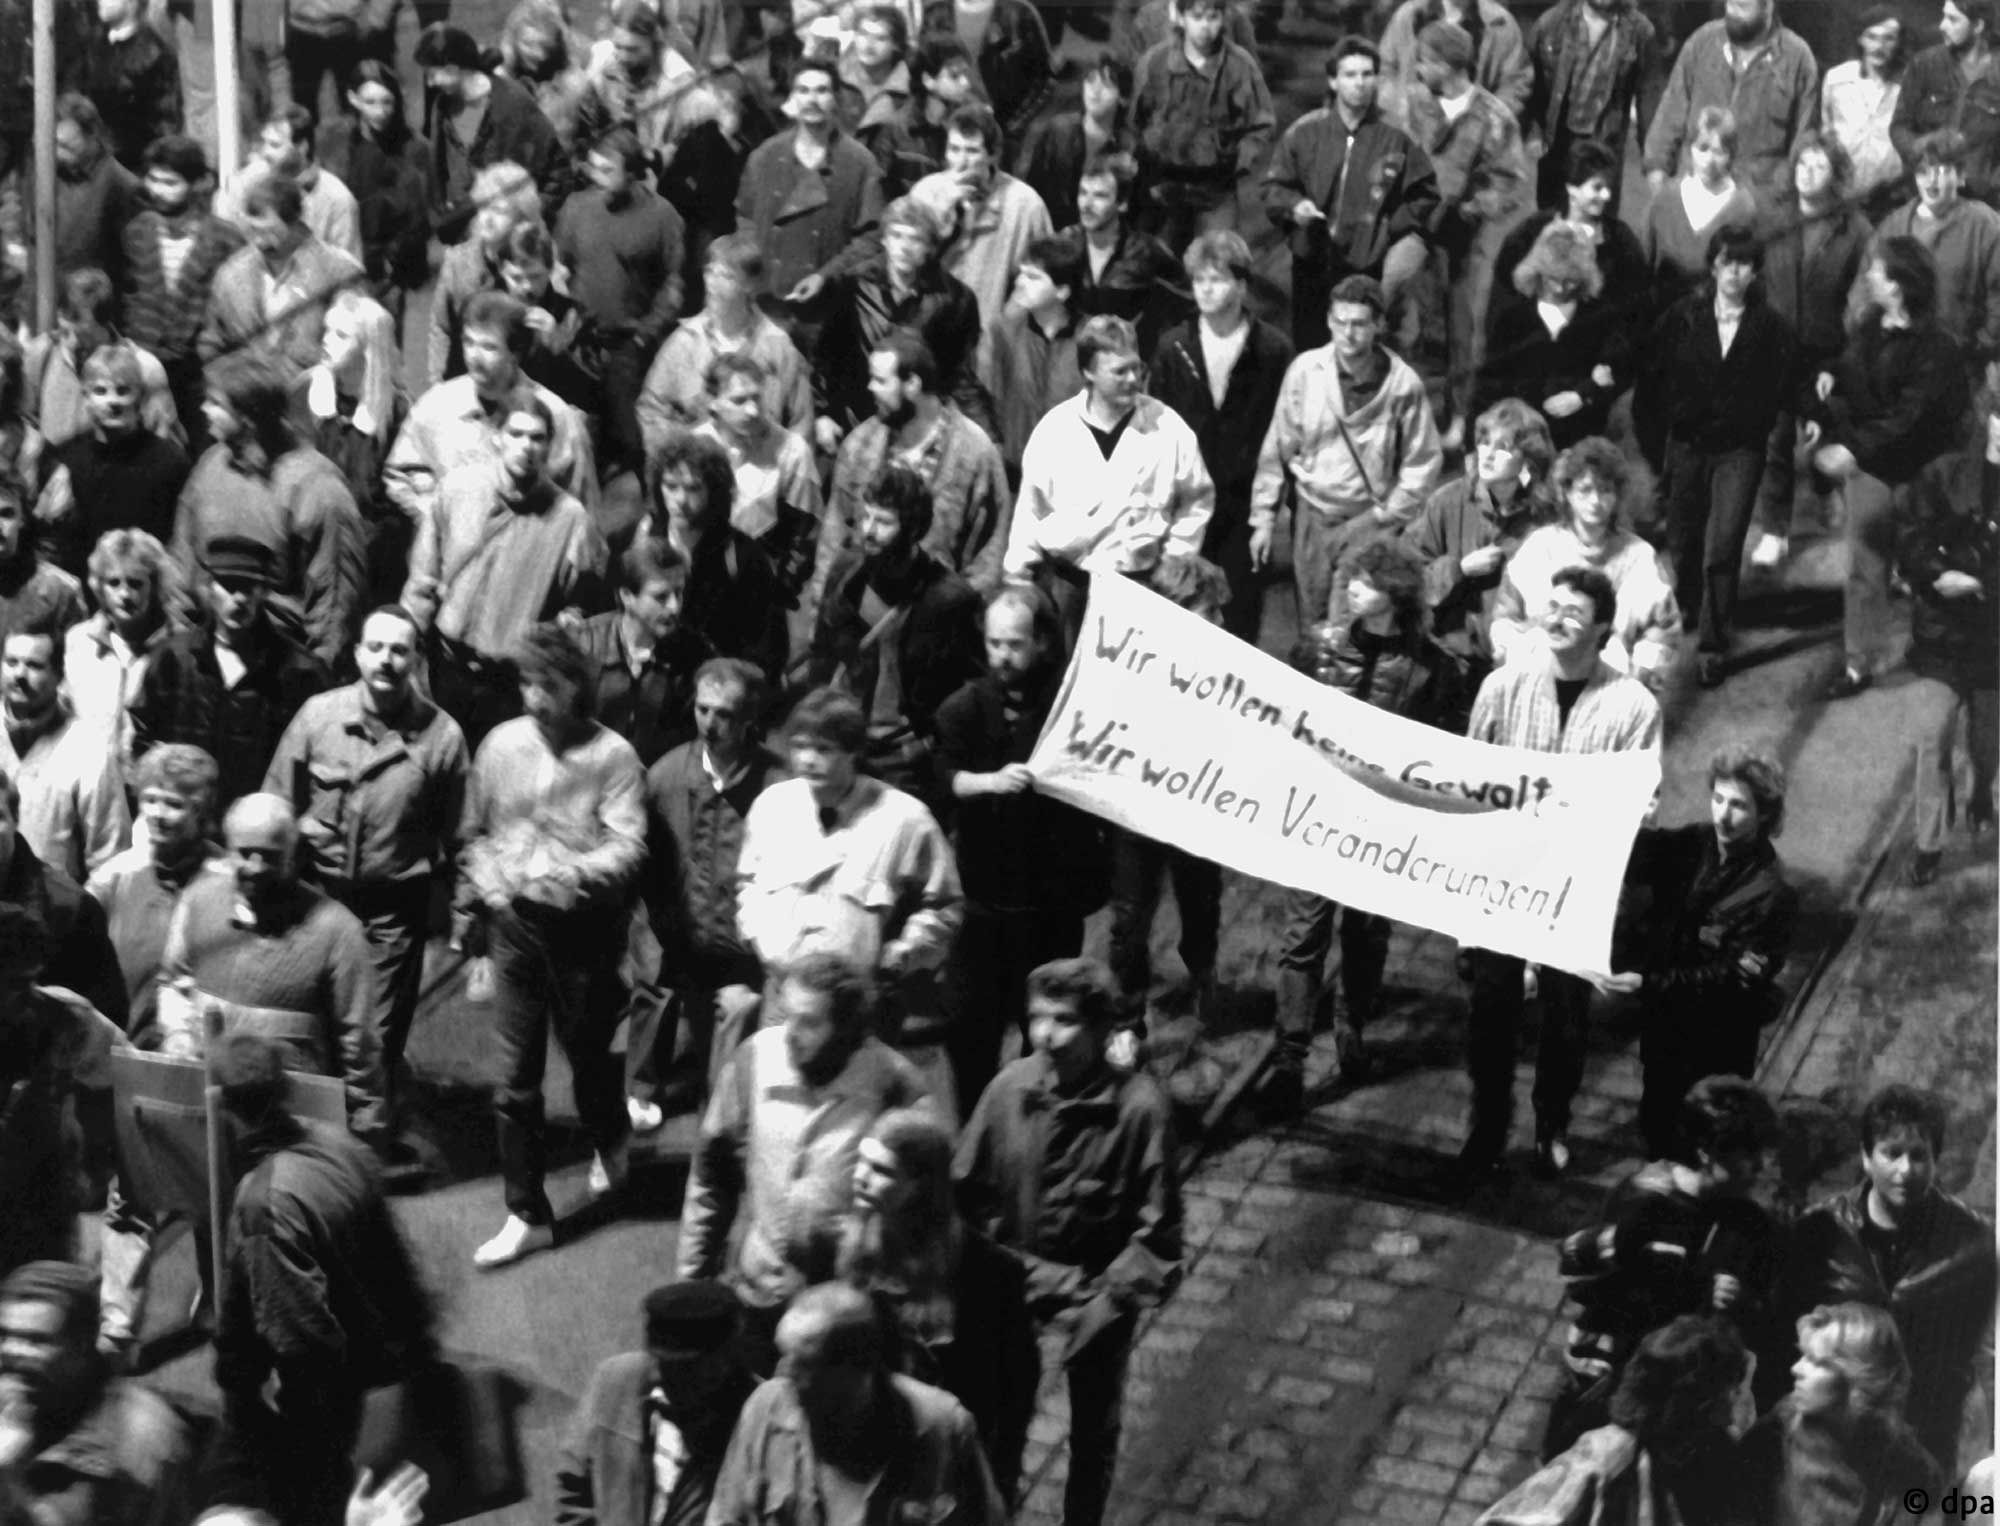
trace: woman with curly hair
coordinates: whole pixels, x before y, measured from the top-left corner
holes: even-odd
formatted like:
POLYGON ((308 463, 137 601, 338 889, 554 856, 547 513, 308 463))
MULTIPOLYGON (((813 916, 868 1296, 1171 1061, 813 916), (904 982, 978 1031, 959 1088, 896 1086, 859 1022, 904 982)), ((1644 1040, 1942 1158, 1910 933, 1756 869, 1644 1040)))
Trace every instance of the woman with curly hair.
POLYGON ((1565 567, 1586 566, 1605 573, 1617 594, 1613 634, 1602 654, 1608 664, 1657 688, 1672 662, 1681 632, 1681 615, 1672 584, 1655 549, 1630 528, 1636 509, 1652 491, 1649 475, 1608 439, 1593 435, 1565 451, 1555 465, 1553 481, 1561 506, 1559 521, 1532 531, 1507 563, 1489 627, 1495 666, 1520 660, 1541 642, 1540 616, 1547 603, 1554 575, 1565 567))
POLYGON ((1590 1431, 1481 1515, 1476 1526, 1656 1526, 1660 1523, 1711 1523, 1736 1519, 1737 1477, 1729 1427, 1750 1363, 1741 1338, 1732 1326, 1704 1316, 1683 1315, 1644 1338, 1631 1359, 1609 1404, 1611 1424, 1590 1431))
POLYGON ((1476 381, 1472 406, 1476 415, 1505 397, 1524 398, 1538 406, 1558 450, 1605 431, 1613 401, 1630 382, 1632 311, 1606 298, 1604 278, 1591 239, 1566 221, 1549 222, 1511 274, 1515 290, 1526 300, 1490 303, 1485 356, 1476 381))
POLYGON ((1404 533, 1404 543, 1424 564, 1424 593, 1433 637, 1459 668, 1459 703, 1454 714, 1439 723, 1463 734, 1472 697, 1494 665, 1489 630, 1507 561, 1535 528, 1554 522, 1559 514, 1550 475, 1556 454, 1545 419, 1528 403, 1510 396, 1494 403, 1477 416, 1462 476, 1439 487, 1404 533))
POLYGON ((1945 1483, 1938 1465, 1907 1425, 1903 1412, 1910 1388, 1910 1367, 1892 1314, 1876 1306, 1852 1302, 1817 1307, 1798 1321, 1799 1356, 1792 1369, 1794 1387, 1744 1435, 1739 1451, 1742 1517, 1769 1526, 1875 1526, 1902 1516, 1905 1492, 1937 1494, 1945 1483))

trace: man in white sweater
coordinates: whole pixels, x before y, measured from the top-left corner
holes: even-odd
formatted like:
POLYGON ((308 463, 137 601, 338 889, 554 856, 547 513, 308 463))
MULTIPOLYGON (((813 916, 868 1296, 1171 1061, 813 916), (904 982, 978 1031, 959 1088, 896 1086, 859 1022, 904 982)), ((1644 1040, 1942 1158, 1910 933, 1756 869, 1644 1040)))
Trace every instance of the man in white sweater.
POLYGON ((1021 485, 1004 562, 1004 572, 1011 580, 1054 574, 1054 592, 1073 631, 1080 616, 1082 583, 1091 571, 1146 576, 1168 555, 1198 556, 1214 505, 1214 488, 1193 430, 1171 408, 1143 394, 1143 374, 1136 329, 1124 320, 1102 314, 1087 321, 1078 337, 1078 359, 1085 390, 1051 410, 1033 431, 1023 456, 1021 485))

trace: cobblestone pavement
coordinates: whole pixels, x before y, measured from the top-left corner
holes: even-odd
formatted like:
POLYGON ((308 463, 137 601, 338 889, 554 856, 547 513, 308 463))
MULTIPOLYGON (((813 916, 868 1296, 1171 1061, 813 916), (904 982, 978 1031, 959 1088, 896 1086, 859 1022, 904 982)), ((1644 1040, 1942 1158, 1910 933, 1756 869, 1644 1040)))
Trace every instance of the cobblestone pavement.
MULTIPOLYGON (((1541 1183, 1524 1170, 1525 1094, 1514 1173, 1463 1202, 1446 1199, 1439 1180, 1461 1141, 1470 1088, 1462 1072, 1464 1006, 1447 939, 1399 928, 1388 973, 1389 1016, 1369 1032, 1373 1077, 1359 1089, 1335 1084, 1330 1037, 1314 1055, 1310 1116, 1280 1131, 1260 1129, 1251 1110, 1217 1141, 1186 1182, 1188 1278, 1145 1330, 1134 1356, 1113 1526, 1191 1526, 1195 1523, 1466 1523, 1530 1471, 1559 1373, 1564 1316, 1551 1239, 1598 1211, 1605 1189, 1638 1163, 1636 1013, 1598 1003, 1569 1180, 1541 1183)), ((1669 756, 1669 819, 1687 819, 1700 760, 1721 734, 1762 733, 1793 768, 1792 825, 1781 845, 1812 902, 1792 1013, 1768 1039, 1761 1077, 1774 1094, 1796 1100, 1856 1096, 1891 1078, 1957 1090, 1945 1183, 1992 1212, 1995 863, 1955 847, 1940 885, 1920 894, 1905 887, 1904 775, 1897 689, 1877 697, 1877 709, 1778 707, 1804 680, 1777 665, 1715 713, 1683 712, 1669 756)), ((1060 1387, 1046 1385, 1032 1437, 1023 1523, 1059 1521, 1066 1431, 1060 1387)), ((1248 884, 1231 884, 1225 924, 1237 939, 1255 899, 1248 884)), ((1175 1084, 1184 1101, 1216 1080, 1185 1069, 1175 1084)), ((1241 1057, 1242 1033, 1196 1053, 1241 1057)), ((1237 954, 1239 978, 1252 985, 1262 956, 1237 954)))

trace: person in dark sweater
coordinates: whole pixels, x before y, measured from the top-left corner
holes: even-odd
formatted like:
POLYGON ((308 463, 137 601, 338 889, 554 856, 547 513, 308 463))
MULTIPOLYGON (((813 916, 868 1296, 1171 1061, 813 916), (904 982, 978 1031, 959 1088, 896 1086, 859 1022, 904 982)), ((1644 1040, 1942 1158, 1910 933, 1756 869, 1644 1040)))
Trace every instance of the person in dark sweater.
POLYGON ((923 478, 907 466, 885 465, 862 496, 857 545, 833 564, 828 576, 809 655, 806 682, 812 687, 839 683, 861 701, 869 716, 864 771, 914 795, 940 815, 940 788, 933 761, 938 707, 979 672, 978 597, 971 586, 921 547, 933 517, 932 492, 923 478))
MULTIPOLYGON (((141 203, 137 176, 112 151, 108 130, 90 97, 71 92, 58 98, 55 137, 56 201, 55 255, 59 279, 78 269, 95 268, 120 278, 123 228, 141 203)), ((24 170, 20 180, 24 205, 31 206, 30 175, 24 170)))
POLYGON ((147 145, 162 135, 181 131, 182 117, 179 64, 173 47, 148 23, 146 0, 97 0, 98 26, 90 31, 81 56, 58 61, 70 71, 63 84, 90 97, 104 118, 109 146, 121 164, 137 173, 147 145))
POLYGON ((1763 470, 1766 448, 1784 400, 1795 392, 1794 331, 1764 301, 1756 278, 1764 260, 1761 241, 1750 229, 1725 224, 1708 240, 1709 279, 1669 307, 1642 350, 1643 381, 1634 405, 1640 435, 1663 442, 1668 549, 1675 572, 1677 600, 1684 617, 1697 620, 1697 679, 1706 688, 1723 681, 1745 542, 1763 470))
POLYGON ((1994 783, 2000 752, 2000 573, 2000 392, 1989 384, 1978 399, 1979 425, 1972 448, 1934 461, 1916 480, 1911 508, 1898 537, 1897 566, 1913 594, 1911 641, 1907 655, 1921 703, 1914 725, 1916 849, 1909 871, 1909 882, 1920 887, 1935 878, 1952 812, 1957 731, 1963 712, 1973 779, 1965 815, 1975 839, 1990 838, 1995 822, 1994 783))
POLYGON ((636 415, 637 400, 653 355, 680 315, 685 234, 682 219, 670 203, 639 181, 648 157, 633 129, 616 125, 590 147, 586 159, 589 186, 565 203, 555 230, 556 251, 568 273, 570 293, 589 324, 599 359, 604 445, 599 458, 606 475, 639 468, 645 452, 636 415))
POLYGON ((1247 242, 1234 230, 1203 234, 1188 247, 1184 265, 1199 316, 1167 330, 1155 351, 1149 391, 1193 428, 1215 489, 1215 509, 1205 532, 1202 555, 1221 569, 1231 588, 1222 623, 1231 634, 1255 645, 1262 622, 1263 583, 1250 564, 1248 513, 1258 456, 1294 352, 1287 335, 1252 315, 1246 305, 1252 258, 1247 242))
POLYGON ((1781 1231, 1754 1198, 1780 1136, 1776 1111, 1762 1092, 1745 1079, 1717 1076, 1700 1081, 1679 1104, 1679 1145, 1673 1154, 1658 1156, 1613 1186, 1601 1218, 1566 1235, 1559 1245, 1558 1266, 1576 1310, 1566 1341, 1567 1382, 1551 1406, 1541 1454, 1546 1461, 1567 1449, 1579 1436, 1607 1422, 1609 1404, 1629 1360, 1646 1334, 1682 1315, 1716 1316, 1737 1327, 1753 1348, 1765 1337, 1769 1303, 1782 1256, 1781 1231))
POLYGON ((1558 451, 1606 430, 1614 399, 1629 384, 1634 340, 1631 315, 1606 296, 1606 282, 1589 241, 1565 221, 1548 223, 1518 266, 1499 272, 1523 300, 1493 303, 1489 310, 1485 354, 1475 385, 1473 412, 1481 412, 1506 397, 1522 397, 1543 413, 1558 451))
POLYGON ((323 130, 316 155, 321 166, 348 188, 355 198, 365 271, 371 292, 401 322, 406 294, 429 281, 427 217, 430 193, 430 145, 407 122, 401 79, 392 65, 379 58, 363 58, 345 82, 348 116, 323 130))
POLYGON ((44 523, 46 543, 55 563, 81 578, 89 552, 107 530, 140 529, 163 541, 171 537, 177 501, 192 465, 180 446, 145 429, 141 416, 142 379, 137 358, 128 346, 107 345, 90 354, 82 373, 90 429, 49 449, 41 458, 42 488, 36 516, 44 523))
POLYGON ((1081 83, 1081 110, 1043 118, 1026 134, 1013 173, 1042 197, 1054 228, 1067 228, 1078 222, 1077 189, 1085 164, 1101 153, 1137 154, 1139 138, 1130 121, 1130 105, 1134 95, 1132 61, 1118 50, 1105 50, 1090 61, 1081 83))
POLYGON ((484 166, 505 161, 527 168, 549 209, 558 208, 569 188, 569 167, 555 130, 526 87, 503 75, 494 74, 475 39, 455 26, 436 24, 425 28, 415 48, 415 63, 424 70, 430 99, 424 134, 430 146, 431 222, 437 237, 451 245, 463 240, 476 210, 471 194, 472 177, 484 166))
POLYGON ((576 634, 578 643, 597 666, 597 719, 632 743, 645 768, 694 735, 693 705, 696 670, 716 655, 713 646, 681 621, 688 576, 688 561, 669 541, 641 536, 624 552, 619 569, 618 609, 591 616, 576 634))
POLYGON ((1930 253, 1914 236, 1882 241, 1864 271, 1870 306, 1838 359, 1816 375, 1804 407, 1811 421, 1802 440, 1812 451, 1815 470, 1837 483, 1844 500, 1848 566, 1845 596, 1845 664, 1823 692, 1827 699, 1846 698, 1869 687, 1886 660, 1891 620, 1889 573, 1897 520, 1908 495, 1908 486, 1929 463, 1952 450, 1961 437, 1968 401, 1960 346, 1935 321, 1937 266, 1930 253))
POLYGON ((1025 765, 1053 705, 1066 658, 1061 619, 1049 594, 1031 584, 1005 586, 988 601, 983 621, 987 672, 960 687, 937 711, 934 759, 942 792, 950 799, 949 824, 966 898, 965 917, 946 969, 946 993, 953 1019, 947 1044, 960 1097, 978 1098, 999 1069, 1007 1026, 1020 1028, 1023 1053, 1030 1048, 1025 1019, 1027 977, 1036 967, 1081 952, 1085 919, 1105 895, 1103 837, 1092 819, 1034 789, 1025 765))

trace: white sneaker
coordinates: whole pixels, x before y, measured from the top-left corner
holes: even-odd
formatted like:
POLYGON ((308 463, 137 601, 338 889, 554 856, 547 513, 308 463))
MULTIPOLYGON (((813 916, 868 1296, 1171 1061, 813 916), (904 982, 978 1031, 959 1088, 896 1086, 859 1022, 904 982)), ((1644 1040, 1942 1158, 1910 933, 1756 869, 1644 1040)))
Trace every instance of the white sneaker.
POLYGON ((1752 550, 1750 561, 1753 566, 1762 569, 1773 569, 1782 564, 1788 555, 1788 538, 1767 532, 1763 534, 1752 550))
POLYGON ((599 1151, 594 1154, 587 1180, 588 1190, 593 1197, 602 1197, 625 1186, 629 1173, 629 1148, 622 1142, 607 1152, 599 1151))
POLYGON ((553 1246, 554 1240, 552 1225, 544 1224, 531 1224, 511 1214, 499 1232, 474 1252, 475 1267, 484 1270, 496 1269, 553 1246))
POLYGON ((655 1103, 638 1097, 628 1096, 627 1103, 628 1117, 632 1131, 637 1134, 649 1134, 662 1127, 664 1120, 664 1110, 655 1103))

